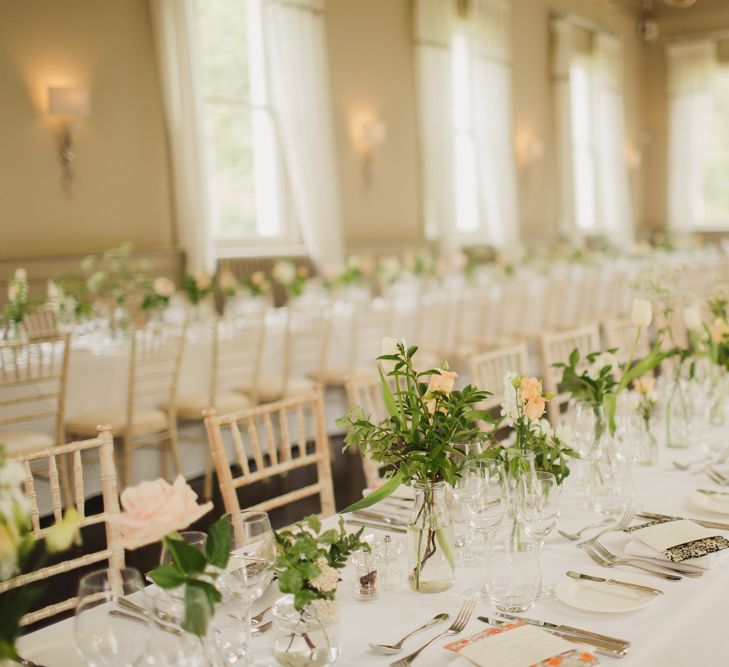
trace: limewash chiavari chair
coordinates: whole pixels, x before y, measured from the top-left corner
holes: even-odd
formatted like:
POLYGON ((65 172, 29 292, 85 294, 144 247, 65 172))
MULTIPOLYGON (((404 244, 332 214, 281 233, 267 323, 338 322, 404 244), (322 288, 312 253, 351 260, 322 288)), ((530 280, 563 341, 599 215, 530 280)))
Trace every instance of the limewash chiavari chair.
MULTIPOLYGON (((70 336, 66 334, 37 339, 27 342, 13 342, 0 345, 0 444, 4 445, 10 454, 40 450, 59 445, 64 442, 64 415, 70 346, 70 336), (18 430, 12 427, 19 424, 26 425, 31 423, 39 430, 18 430)), ((61 457, 60 462, 62 487, 67 500, 69 491, 65 457, 61 457)))
POLYGON ((460 363, 466 363, 470 357, 488 346, 485 323, 487 308, 489 301, 489 294, 483 290, 471 289, 465 289, 456 300, 455 305, 454 358, 460 363))
POLYGON ((418 360, 421 370, 438 367, 447 360, 448 352, 448 326, 451 319, 451 301, 446 293, 437 293, 423 294, 418 298, 416 314, 416 337, 419 349, 418 360))
MULTIPOLYGON (((602 331, 604 344, 607 349, 616 349, 616 356, 620 364, 627 363, 631 350, 635 340, 637 328, 630 318, 622 319, 611 319, 602 323, 602 331)), ((650 344, 647 336, 645 333, 639 337, 633 357, 633 362, 641 360, 650 353, 650 344)))
MULTIPOLYGON (((382 388, 380 378, 372 379, 349 377, 345 385, 349 408, 361 407, 366 417, 370 417, 372 421, 380 422, 388 417, 382 394, 382 388)), ((380 482, 382 466, 373 460, 366 454, 361 454, 362 464, 367 486, 372 487, 380 482)))
POLYGON ((322 517, 332 515, 335 507, 329 444, 325 421, 324 404, 321 390, 309 394, 259 406, 226 415, 217 415, 215 408, 206 410, 205 422, 209 445, 217 474, 218 483, 226 512, 238 518, 241 510, 238 490, 265 481, 284 478, 297 468, 316 467, 316 482, 267 499, 256 505, 256 509, 267 511, 283 507, 313 496, 319 496, 322 517), (308 445, 309 441, 307 425, 314 421, 313 451, 308 445), (231 462, 225 442, 224 433, 232 440, 233 458, 231 462), (233 477, 232 465, 238 466, 241 472, 233 477))
POLYGON ((561 370, 552 367, 556 363, 567 363, 570 354, 575 347, 579 350, 581 359, 584 360, 587 354, 600 350, 600 337, 597 325, 590 325, 556 333, 547 333, 542 338, 542 355, 545 391, 555 395, 547 404, 548 418, 554 426, 559 422, 561 408, 569 399, 569 394, 560 391, 561 370))
POLYGON ((68 433, 84 437, 92 435, 100 424, 110 424, 112 435, 122 441, 122 480, 125 488, 132 484, 134 451, 142 447, 160 446, 163 476, 168 477, 168 454, 172 455, 176 473, 182 473, 177 440, 176 409, 176 395, 181 358, 185 342, 186 328, 167 324, 150 326, 132 331, 127 399, 125 406, 111 406, 107 409, 80 415, 66 424, 68 433))
POLYGON ((29 340, 34 340, 46 338, 59 335, 56 313, 47 307, 42 307, 30 313, 23 318, 23 327, 29 340))
MULTIPOLYGON (((213 407, 222 414, 246 409, 257 402, 256 390, 264 335, 264 312, 250 314, 247 318, 216 318, 212 324, 211 349, 211 370, 210 383, 207 389, 196 393, 186 393, 178 395, 175 406, 177 417, 182 420, 202 422, 205 408, 213 407)), ((204 498, 210 498, 212 491, 212 458, 207 450, 204 489, 204 498)))
POLYGON ((522 344, 498 349, 474 355, 470 360, 471 383, 476 386, 492 393, 479 407, 490 410, 500 405, 504 398, 503 385, 504 376, 508 372, 523 374, 527 372, 529 360, 527 344, 522 344))
POLYGON ((257 391, 259 402, 265 403, 285 398, 303 395, 316 390, 324 372, 331 325, 329 317, 321 312, 309 312, 315 309, 309 306, 307 310, 302 307, 288 307, 284 344, 282 374, 275 376, 262 374, 258 384, 257 391))
MULTIPOLYGON (((78 511, 82 527, 105 524, 105 546, 100 550, 21 574, 0 583, 0 595, 7 591, 69 573, 92 565, 99 567, 106 566, 115 570, 124 566, 124 552, 117 532, 109 523, 109 517, 119 513, 116 472, 113 455, 113 440, 108 427, 103 427, 95 438, 66 444, 34 452, 27 452, 12 457, 23 464, 25 472, 24 491, 31 505, 30 524, 34 536, 38 539, 43 537, 51 527, 41 528, 37 484, 48 484, 50 488, 51 508, 54 522, 62 520, 63 510, 73 506, 78 511), (84 454, 90 452, 97 454, 100 479, 103 508, 100 513, 87 515, 85 509, 85 489, 90 486, 90 466, 84 470, 84 454), (63 506, 57 460, 72 459, 72 497, 63 506), (39 480, 34 472, 39 467, 48 471, 47 478, 39 480)), ((71 598, 26 614, 21 621, 21 625, 29 625, 75 608, 77 598, 71 598)), ((95 485, 90 491, 97 492, 95 485)))

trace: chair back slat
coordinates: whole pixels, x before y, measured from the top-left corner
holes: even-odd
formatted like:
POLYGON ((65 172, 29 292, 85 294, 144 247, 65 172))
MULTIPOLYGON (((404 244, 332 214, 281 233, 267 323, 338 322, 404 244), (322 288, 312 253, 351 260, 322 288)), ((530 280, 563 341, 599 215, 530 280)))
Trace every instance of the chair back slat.
POLYGON ((205 421, 209 443, 226 512, 236 514, 241 510, 237 490, 268 479, 276 478, 283 479, 292 471, 311 466, 316 467, 316 482, 265 500, 254 507, 266 510, 280 508, 310 496, 318 495, 321 509, 321 514, 325 516, 333 514, 335 509, 333 487, 331 474, 329 445, 324 416, 324 407, 322 393, 318 391, 306 395, 263 405, 226 415, 218 415, 214 409, 207 410, 205 421), (294 420, 297 426, 298 445, 295 450, 291 447, 281 448, 280 442, 284 429, 280 428, 278 446, 274 433, 274 424, 281 424, 283 420, 294 420), (230 430, 239 459, 246 460, 253 458, 256 468, 251 472, 250 465, 241 465, 241 474, 234 478, 224 441, 224 433, 230 430), (313 415, 314 427, 313 438, 301 433, 300 428, 307 410, 313 415), (259 432, 263 432, 268 443, 267 456, 262 455, 259 432), (242 441, 243 434, 247 435, 248 450, 242 441), (310 452, 307 444, 313 439, 313 448, 310 452))
POLYGON ((231 429, 232 437, 237 458, 239 465, 245 475, 249 475, 250 471, 248 460, 248 456, 245 451, 238 424, 234 422, 231 425, 231 429))
POLYGON ((556 363, 567 363, 572 349, 578 349, 583 360, 587 354, 600 350, 600 337, 597 325, 589 325, 562 332, 545 334, 542 338, 542 355, 544 371, 544 387, 546 392, 554 394, 554 398, 549 401, 547 408, 550 421, 554 426, 559 422, 561 406, 567 403, 570 395, 560 391, 561 372, 552 365, 556 363))
POLYGON ((239 387, 245 387, 253 402, 257 402, 256 389, 259 378, 260 364, 265 328, 265 310, 249 314, 244 318, 218 318, 215 324, 213 354, 213 371, 210 392, 210 405, 215 406, 218 394, 239 387))
MULTIPOLYGON (((69 505, 77 508, 81 518, 81 527, 96 525, 102 522, 106 524, 106 538, 103 547, 95 551, 22 574, 0 582, 0 594, 35 582, 70 573, 104 561, 114 570, 124 566, 124 554, 118 534, 107 521, 109 517, 119 512, 115 467, 113 459, 113 441, 109 429, 103 429, 96 438, 61 445, 38 451, 23 453, 13 457, 24 465, 25 474, 24 489, 30 504, 30 520, 33 533, 39 539, 43 538, 52 526, 41 527, 37 485, 50 484, 51 511, 55 521, 60 520, 64 509, 57 470, 56 460, 65 457, 73 458, 73 499, 69 505), (82 453, 98 454, 99 479, 103 504, 100 512, 87 515, 85 509, 84 484, 84 460, 82 453), (49 471, 49 479, 45 480, 45 471, 49 471)), ((24 626, 53 616, 74 607, 76 602, 75 597, 64 601, 52 604, 27 614, 21 622, 24 626)), ((98 458, 90 455, 91 460, 98 458)))
POLYGON ((498 406, 503 400, 503 377, 508 372, 514 372, 520 374, 526 373, 528 369, 528 349, 526 344, 519 345, 502 348, 475 355, 470 359, 471 382, 483 390, 493 393, 482 404, 483 409, 491 409, 498 406))
POLYGON ((59 334, 56 313, 47 307, 41 307, 23 318, 23 327, 29 340, 43 339, 50 337, 57 337, 59 334))
POLYGON ((330 331, 330 321, 327 315, 294 309, 289 311, 287 328, 284 370, 284 395, 286 395, 289 383, 293 378, 305 376, 316 378, 321 378, 324 371, 330 331))

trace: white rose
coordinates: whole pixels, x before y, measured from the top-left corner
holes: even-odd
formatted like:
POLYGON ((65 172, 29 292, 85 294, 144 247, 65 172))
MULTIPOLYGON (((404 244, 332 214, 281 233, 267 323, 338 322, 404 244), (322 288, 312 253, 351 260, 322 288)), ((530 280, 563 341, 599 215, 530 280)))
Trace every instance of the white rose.
POLYGON ((58 302, 63 298, 63 293, 60 287, 52 280, 48 280, 47 285, 47 300, 54 303, 58 302))
POLYGON ((686 327, 689 331, 696 331, 702 328, 703 324, 700 309, 695 306, 684 308, 683 315, 683 320, 686 327))
POLYGON ((291 262, 285 261, 279 261, 274 266, 272 270, 272 275, 277 282, 283 285, 289 285, 296 279, 296 268, 291 262))
POLYGON ((652 323, 652 307, 651 302, 645 299, 638 298, 634 298, 632 306, 631 317, 632 323, 639 327, 646 328, 652 323))

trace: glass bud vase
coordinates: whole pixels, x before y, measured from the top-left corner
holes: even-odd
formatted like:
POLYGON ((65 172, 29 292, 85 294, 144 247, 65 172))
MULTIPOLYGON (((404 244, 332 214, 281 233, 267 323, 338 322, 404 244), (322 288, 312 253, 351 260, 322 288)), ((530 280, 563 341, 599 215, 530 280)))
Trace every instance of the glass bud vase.
POLYGON ((446 486, 444 482, 419 482, 415 484, 416 497, 408 527, 408 580, 412 589, 421 592, 440 592, 450 588, 455 583, 455 539, 453 522, 446 501, 445 492, 446 486))
POLYGON ((669 390, 664 412, 664 419, 666 446, 672 448, 689 448, 692 443, 692 420, 690 399, 685 382, 681 376, 681 367, 679 364, 675 370, 672 384, 669 390))
POLYGON ((278 664, 290 667, 318 667, 335 663, 340 653, 338 609, 336 601, 316 600, 310 603, 301 611, 295 609, 293 595, 287 595, 277 600, 272 609, 274 634, 273 641, 273 655, 278 664))

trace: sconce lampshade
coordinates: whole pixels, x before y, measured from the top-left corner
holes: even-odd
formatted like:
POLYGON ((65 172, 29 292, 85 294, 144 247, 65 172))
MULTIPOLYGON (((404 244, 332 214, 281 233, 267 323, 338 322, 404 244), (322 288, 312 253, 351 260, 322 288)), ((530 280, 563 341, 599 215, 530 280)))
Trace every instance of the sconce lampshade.
POLYGON ((80 118, 88 116, 89 111, 89 96, 87 88, 80 86, 48 86, 48 110, 51 115, 62 116, 67 116, 80 118))

